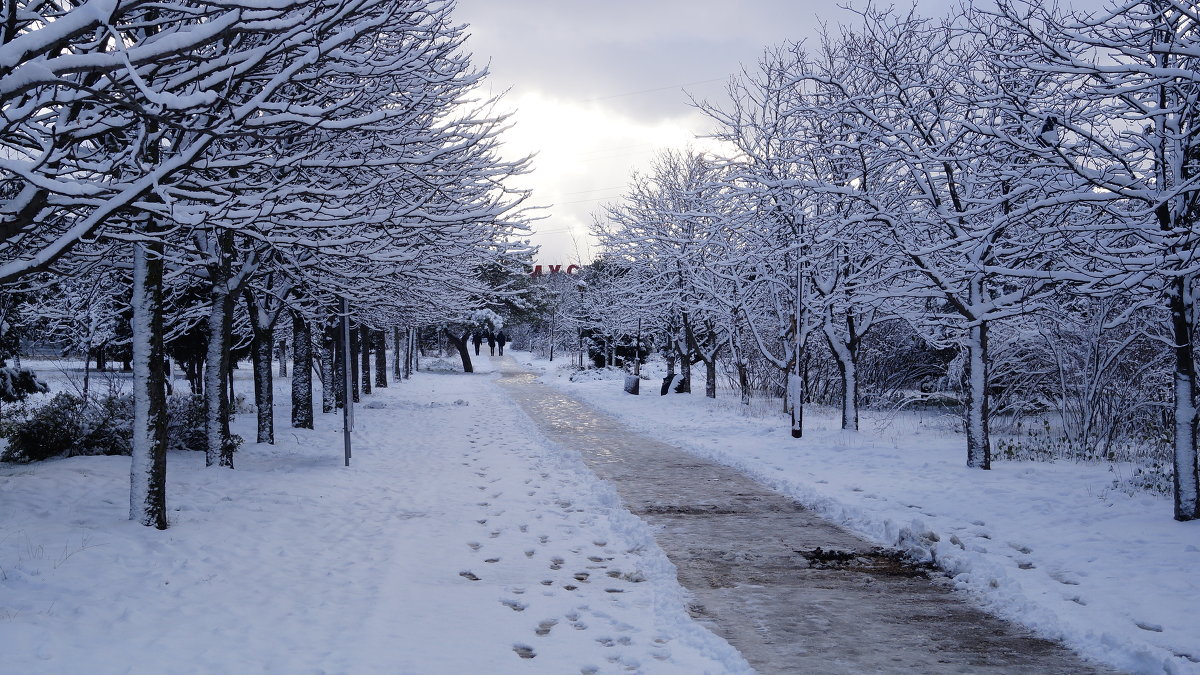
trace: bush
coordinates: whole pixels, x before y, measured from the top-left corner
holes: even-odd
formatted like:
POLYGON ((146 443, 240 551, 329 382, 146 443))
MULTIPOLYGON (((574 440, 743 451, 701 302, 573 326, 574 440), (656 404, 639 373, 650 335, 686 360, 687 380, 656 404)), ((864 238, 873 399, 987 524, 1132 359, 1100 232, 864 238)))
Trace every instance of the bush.
POLYGON ((83 415, 82 438, 77 448, 67 454, 102 455, 130 455, 133 429, 133 397, 129 395, 112 395, 93 400, 87 405, 83 415))
POLYGON ((206 447, 205 416, 203 397, 195 395, 168 396, 168 447, 173 450, 203 451, 206 447))
MULTIPOLYGON (((8 447, 0 453, 0 461, 26 463, 62 456, 93 455, 129 455, 131 451, 133 416, 133 396, 116 393, 85 400, 78 396, 64 392, 55 395, 47 404, 35 408, 11 407, 5 410, 0 422, 0 436, 8 439, 8 447)), ((194 396, 170 396, 167 401, 168 423, 168 447, 172 449, 204 450, 205 444, 203 400, 194 396)))
POLYGON ((67 393, 58 393, 46 404, 29 411, 18 408, 18 414, 22 412, 28 414, 24 420, 7 418, 1 431, 8 441, 8 446, 0 457, 3 461, 24 463, 43 460, 60 455, 77 446, 82 437, 82 399, 67 393))

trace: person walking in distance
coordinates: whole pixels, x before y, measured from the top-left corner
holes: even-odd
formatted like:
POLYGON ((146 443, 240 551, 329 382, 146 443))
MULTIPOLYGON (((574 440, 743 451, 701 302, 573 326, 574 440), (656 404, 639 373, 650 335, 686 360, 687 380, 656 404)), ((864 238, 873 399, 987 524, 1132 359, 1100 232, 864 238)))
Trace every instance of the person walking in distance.
POLYGON ((499 354, 502 356, 504 353, 504 349, 507 339, 502 330, 497 334, 496 338, 499 349, 499 354))
POLYGON ((490 351, 490 355, 495 356, 496 354, 496 345, 495 334, 489 330, 487 334, 487 340, 489 347, 490 351))
POLYGON ((481 344, 483 339, 482 335, 478 330, 472 335, 472 340, 474 345, 475 355, 479 357, 481 344))

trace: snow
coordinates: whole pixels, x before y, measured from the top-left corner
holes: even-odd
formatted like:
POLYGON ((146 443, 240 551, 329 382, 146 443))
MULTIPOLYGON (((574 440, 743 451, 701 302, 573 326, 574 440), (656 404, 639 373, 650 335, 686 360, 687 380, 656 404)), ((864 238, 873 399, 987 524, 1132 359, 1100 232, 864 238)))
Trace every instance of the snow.
MULTIPOLYGON (((621 507, 611 486, 599 482, 574 453, 541 437, 495 382, 493 358, 474 358, 477 374, 425 372, 367 396, 357 409, 352 466, 342 467, 340 415, 317 415, 315 432, 278 426, 276 446, 246 442, 237 455, 237 470, 204 467, 203 452, 170 454, 168 474, 171 528, 162 532, 127 521, 128 457, 79 457, 27 465, 0 465, 0 644, 5 645, 5 673, 213 672, 496 673, 750 673, 737 651, 686 615, 687 596, 645 524, 621 507)), ((715 402, 698 395, 626 395, 620 372, 570 380, 571 367, 516 354, 520 362, 546 370, 543 380, 583 398, 647 434, 742 470, 860 534, 938 563, 971 601, 1098 660, 1138 673, 1200 673, 1200 629, 1193 619, 1200 564, 1200 525, 1172 521, 1170 499, 1111 490, 1114 466, 997 462, 989 473, 964 467, 964 440, 938 415, 862 413, 862 432, 841 432, 836 411, 807 406, 805 439, 792 440, 784 413, 757 404, 746 411, 725 389, 715 402)), ((233 431, 252 440, 254 414, 239 415, 233 431)), ((285 420, 287 379, 277 379, 278 420, 285 420)), ((65 375, 29 362, 60 389, 65 375)), ((249 368, 241 368, 238 387, 249 392, 249 368)))
MULTIPOLYGON (((686 615, 686 595, 646 525, 619 506, 614 491, 591 475, 576 455, 537 436, 526 419, 486 372, 471 375, 423 373, 367 396, 357 409, 352 466, 342 467, 340 414, 318 415, 316 431, 277 427, 277 446, 246 442, 239 451, 235 470, 204 466, 204 453, 171 453, 167 472, 171 528, 161 532, 127 520, 129 457, 78 457, 27 465, 0 465, 0 645, 4 645, 4 672, 39 673, 213 672, 512 673, 642 672, 691 674, 751 672, 737 652, 686 615)), ((237 417, 234 432, 254 439, 254 414, 237 417)), ((237 370, 241 392, 250 391, 248 367, 237 370)), ((288 382, 279 378, 277 400, 286 402, 288 382)), ((491 371, 491 358, 475 359, 480 371, 491 371)))
POLYGON ((723 391, 716 402, 696 394, 657 396, 658 387, 642 387, 655 395, 630 396, 622 392, 621 372, 608 379, 570 378, 571 368, 519 353, 522 363, 547 370, 541 379, 587 401, 647 435, 739 469, 844 526, 880 544, 902 548, 918 558, 937 562, 971 601, 999 616, 1027 625, 1044 637, 1060 640, 1083 655, 1135 673, 1200 673, 1200 625, 1194 619, 1194 604, 1200 596, 1200 522, 1175 522, 1170 498, 1112 490, 1114 474, 1129 467, 1068 463, 995 462, 990 472, 965 467, 965 439, 942 414, 882 414, 862 411, 862 432, 843 432, 836 411, 806 405, 805 438, 791 439, 788 418, 779 410, 740 406, 735 392, 723 391))

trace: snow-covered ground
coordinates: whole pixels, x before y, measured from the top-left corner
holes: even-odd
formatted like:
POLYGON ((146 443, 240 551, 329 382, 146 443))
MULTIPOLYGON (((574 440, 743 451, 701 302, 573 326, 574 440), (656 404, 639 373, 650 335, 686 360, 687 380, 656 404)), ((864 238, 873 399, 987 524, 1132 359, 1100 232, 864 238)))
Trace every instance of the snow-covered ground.
MULTIPOLYGON (((489 375, 422 373, 365 398, 357 410, 352 467, 343 467, 340 415, 319 415, 316 432, 287 428, 286 381, 278 382, 277 446, 246 443, 236 456, 237 470, 204 468, 202 453, 171 453, 168 471, 171 528, 163 533, 131 523, 128 518, 128 457, 79 457, 26 465, 0 465, 0 673, 417 673, 423 675, 486 673, 741 673, 750 670, 735 650, 687 617, 684 593, 645 525, 618 506, 614 491, 594 477, 574 454, 542 439, 489 375)), ((253 414, 239 415, 235 431, 252 440, 253 414)), ((477 365, 490 371, 486 355, 477 365)))
POLYGON ((862 433, 843 433, 832 410, 810 410, 804 439, 791 439, 787 420, 780 414, 745 410, 731 393, 713 402, 701 394, 658 396, 658 381, 643 382, 641 397, 623 394, 621 379, 587 378, 570 381, 571 366, 519 354, 520 362, 546 370, 543 380, 584 399, 648 435, 737 468, 876 542, 901 548, 941 566, 973 601, 994 613, 1032 627, 1043 636, 1061 640, 1083 654, 1136 673, 1200 673, 1200 623, 1195 619, 1200 587, 1200 522, 1174 522, 1170 499, 1145 494, 1131 495, 1111 488, 1115 474, 1106 464, 1000 462, 989 472, 966 469, 964 443, 942 416, 864 414, 862 433))

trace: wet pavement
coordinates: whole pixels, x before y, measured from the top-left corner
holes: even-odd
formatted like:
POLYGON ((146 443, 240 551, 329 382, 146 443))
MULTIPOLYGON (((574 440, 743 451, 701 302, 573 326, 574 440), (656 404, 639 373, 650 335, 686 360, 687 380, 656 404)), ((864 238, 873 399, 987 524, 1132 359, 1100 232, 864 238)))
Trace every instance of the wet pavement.
POLYGON ((550 440, 578 451, 595 473, 615 486, 625 506, 654 527, 660 547, 678 568, 679 580, 693 595, 692 615, 727 640, 761 673, 994 673, 1064 674, 1116 672, 1084 662, 1061 645, 1034 637, 1027 630, 978 611, 950 590, 950 582, 939 574, 909 564, 809 512, 789 498, 764 487, 740 473, 630 431, 614 419, 546 385, 505 358, 500 382, 550 440))

